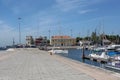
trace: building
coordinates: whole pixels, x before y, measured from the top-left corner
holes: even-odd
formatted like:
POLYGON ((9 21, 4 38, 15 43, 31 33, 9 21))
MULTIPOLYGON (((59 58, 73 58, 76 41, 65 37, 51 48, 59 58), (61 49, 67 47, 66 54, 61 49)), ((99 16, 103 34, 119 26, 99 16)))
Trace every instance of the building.
POLYGON ((35 39, 35 45, 38 46, 43 46, 47 45, 47 37, 44 37, 40 36, 40 37, 35 39))
POLYGON ((26 36, 26 44, 27 46, 31 46, 34 45, 34 40, 32 36, 26 36))
POLYGON ((74 38, 69 37, 71 36, 52 36, 51 39, 50 44, 53 46, 72 46, 76 44, 76 39, 74 38))

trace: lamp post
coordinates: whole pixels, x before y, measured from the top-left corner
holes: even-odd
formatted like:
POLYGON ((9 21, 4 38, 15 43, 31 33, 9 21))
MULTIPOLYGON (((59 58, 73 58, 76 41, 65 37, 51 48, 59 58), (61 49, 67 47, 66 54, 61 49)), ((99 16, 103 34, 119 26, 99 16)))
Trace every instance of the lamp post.
POLYGON ((20 17, 18 18, 19 24, 19 45, 21 45, 21 23, 20 25, 21 18, 20 17))

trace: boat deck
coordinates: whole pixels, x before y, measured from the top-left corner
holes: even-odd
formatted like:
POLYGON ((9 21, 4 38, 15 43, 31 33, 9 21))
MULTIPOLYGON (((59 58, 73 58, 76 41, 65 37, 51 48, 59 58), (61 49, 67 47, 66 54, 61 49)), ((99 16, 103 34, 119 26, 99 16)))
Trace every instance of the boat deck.
POLYGON ((88 56, 84 56, 83 59, 86 59, 98 62, 103 63, 107 63, 109 60, 108 59, 98 58, 88 56))

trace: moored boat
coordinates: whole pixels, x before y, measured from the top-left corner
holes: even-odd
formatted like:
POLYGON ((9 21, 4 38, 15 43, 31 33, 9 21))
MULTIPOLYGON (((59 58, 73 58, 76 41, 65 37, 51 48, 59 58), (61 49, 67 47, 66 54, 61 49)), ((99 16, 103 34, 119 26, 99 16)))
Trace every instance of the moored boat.
POLYGON ((117 61, 108 62, 105 66, 107 68, 114 70, 120 71, 120 61, 119 60, 117 61))
POLYGON ((120 49, 120 45, 111 45, 107 47, 107 50, 115 50, 120 49))
POLYGON ((109 59, 110 58, 107 54, 106 52, 102 52, 101 54, 93 53, 88 55, 91 57, 96 58, 109 59))
POLYGON ((68 53, 68 50, 53 50, 53 49, 47 52, 54 53, 68 53))

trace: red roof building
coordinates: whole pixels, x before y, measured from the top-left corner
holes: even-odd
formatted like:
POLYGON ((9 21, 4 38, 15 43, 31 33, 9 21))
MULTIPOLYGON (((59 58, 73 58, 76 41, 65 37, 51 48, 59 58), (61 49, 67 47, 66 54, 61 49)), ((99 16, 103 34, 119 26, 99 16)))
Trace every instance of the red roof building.
POLYGON ((52 36, 51 39, 50 44, 54 46, 71 46, 76 44, 76 39, 74 38, 69 37, 71 36, 52 36))

